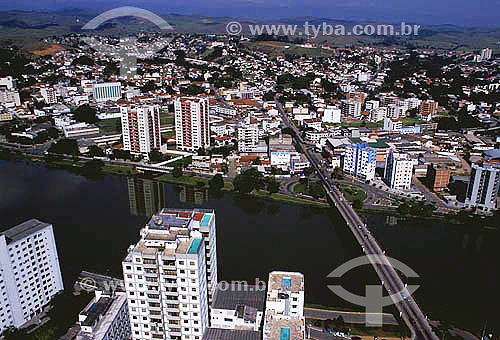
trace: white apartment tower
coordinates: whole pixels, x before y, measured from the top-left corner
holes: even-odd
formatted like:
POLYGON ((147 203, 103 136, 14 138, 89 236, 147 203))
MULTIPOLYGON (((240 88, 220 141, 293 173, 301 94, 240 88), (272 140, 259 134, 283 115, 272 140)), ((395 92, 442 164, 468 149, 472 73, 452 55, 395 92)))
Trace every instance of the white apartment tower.
POLYGON ((51 299, 55 294, 64 289, 52 225, 32 219, 0 233, 0 333, 10 326, 19 327, 41 312, 43 307, 48 304, 51 299))
POLYGON ((347 116, 356 117, 354 118, 361 116, 361 106, 362 106, 361 102, 352 100, 342 100, 341 105, 341 111, 343 116, 347 116))
POLYGON ((247 150, 251 150, 259 144, 259 128, 257 124, 242 126, 238 128, 238 152, 250 152, 247 150))
POLYGON ((484 163, 473 163, 471 167, 472 169, 466 194, 465 205, 466 208, 476 208, 485 212, 489 212, 498 208, 497 203, 497 197, 500 185, 500 164, 483 162, 484 163))
POLYGON ((196 151, 201 148, 206 148, 210 146, 210 135, 209 112, 209 102, 208 98, 200 97, 182 97, 174 101, 175 115, 175 127, 177 148, 182 150, 191 151, 196 151))
POLYGON ((41 88, 40 92, 46 104, 53 104, 57 103, 57 93, 55 89, 53 88, 47 87, 43 87, 45 88, 41 88))
POLYGON ((266 306, 263 333, 263 340, 289 339, 290 340, 305 340, 304 295, 304 278, 303 274, 295 272, 288 272, 274 271, 269 274, 269 278, 267 290, 266 306))
POLYGON ((375 178, 376 163, 376 159, 377 153, 376 149, 370 147, 366 144, 358 143, 354 145, 346 145, 345 152, 343 160, 343 170, 347 173, 353 176, 369 181, 375 178))
POLYGON ((141 154, 146 155, 154 149, 159 149, 161 145, 159 107, 158 105, 146 105, 142 106, 128 105, 120 106, 122 130, 124 149, 129 151, 133 154, 141 154))
POLYGON ((396 153, 391 151, 387 157, 385 168, 384 179, 387 184, 394 189, 406 190, 406 191, 410 190, 411 186, 412 175, 413 169, 413 161, 409 159, 407 154, 396 153))
POLYGON ((110 83, 105 83, 93 84, 92 88, 94 100, 96 102, 116 101, 122 98, 121 87, 121 82, 112 82, 110 83))
POLYGON ((201 340, 204 332, 209 326, 209 305, 217 290, 217 269, 215 215, 215 211, 202 209, 188 210, 164 209, 150 219, 150 222, 140 231, 141 239, 137 244, 129 247, 128 254, 122 263, 125 287, 127 293, 132 339, 137 340, 150 339, 201 340))

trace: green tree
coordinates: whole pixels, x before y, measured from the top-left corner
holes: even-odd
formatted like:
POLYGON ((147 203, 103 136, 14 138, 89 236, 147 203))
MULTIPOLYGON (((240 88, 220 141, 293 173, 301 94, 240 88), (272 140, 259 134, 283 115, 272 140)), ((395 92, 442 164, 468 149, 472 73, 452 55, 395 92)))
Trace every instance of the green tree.
POLYGON ((212 177, 209 181, 209 186, 210 190, 216 191, 220 191, 224 186, 224 182, 223 178, 221 174, 216 174, 216 175, 212 177))
POLYGON ((263 189, 265 186, 263 175, 256 169, 252 168, 247 170, 234 178, 233 183, 235 190, 241 193, 247 194, 251 192, 256 189, 263 189))
POLYGON ((318 183, 314 182, 309 185, 309 194, 313 197, 317 199, 325 196, 325 191, 322 185, 318 183))
POLYGON ((80 106, 73 112, 73 117, 76 121, 81 122, 90 123, 94 123, 98 121, 98 119, 96 115, 97 111, 89 105, 85 104, 80 106))
POLYGON ((335 167, 332 174, 332 178, 339 180, 342 180, 344 178, 344 174, 342 168, 338 167, 335 167))
POLYGON ((105 155, 104 151, 99 147, 95 145, 91 145, 89 148, 89 155, 92 157, 104 157, 105 155))
POLYGON ((281 187, 281 182, 277 180, 273 177, 270 177, 267 184, 267 191, 270 193, 278 193, 281 187))
POLYGON ((410 205, 406 202, 404 202, 400 204, 397 209, 398 212, 403 215, 407 215, 410 214, 410 209, 411 209, 410 205))
POLYGON ((102 173, 102 169, 105 165, 103 161, 101 160, 91 160, 87 162, 86 162, 81 169, 81 170, 83 174, 93 175, 97 175, 102 173))
POLYGON ((77 141, 76 141, 72 139, 62 139, 56 143, 52 144, 51 146, 48 150, 48 152, 53 153, 62 154, 73 155, 77 155, 79 154, 77 141))
POLYGON ((314 173, 314 168, 310 167, 306 168, 303 171, 304 175, 308 177, 312 174, 314 173))
POLYGON ((149 160, 153 163, 157 163, 162 161, 163 159, 163 154, 157 150, 155 149, 149 153, 149 160))
POLYGON ((172 172, 172 175, 176 178, 181 177, 183 175, 183 171, 182 167, 178 166, 174 167, 174 168, 172 172))

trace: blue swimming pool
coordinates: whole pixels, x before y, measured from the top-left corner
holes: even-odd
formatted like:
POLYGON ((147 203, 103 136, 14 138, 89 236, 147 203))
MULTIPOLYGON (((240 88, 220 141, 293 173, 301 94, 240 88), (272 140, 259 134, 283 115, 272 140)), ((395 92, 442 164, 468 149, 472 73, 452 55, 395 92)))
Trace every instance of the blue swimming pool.
POLYGON ((280 340, 289 340, 290 338, 290 328, 281 328, 280 336, 280 340))
POLYGON ((202 227, 208 227, 210 222, 211 216, 212 215, 206 214, 205 214, 202 219, 201 224, 202 227))
POLYGON ((201 238, 197 238, 195 239, 194 239, 188 251, 188 254, 194 254, 198 253, 198 250, 202 240, 201 238))

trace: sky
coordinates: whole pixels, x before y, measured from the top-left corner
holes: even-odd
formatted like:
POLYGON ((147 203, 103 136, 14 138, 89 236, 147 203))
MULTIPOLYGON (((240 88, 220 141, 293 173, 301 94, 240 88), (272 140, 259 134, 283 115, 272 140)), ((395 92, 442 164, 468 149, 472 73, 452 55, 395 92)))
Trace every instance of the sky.
POLYGON ((78 8, 109 9, 124 6, 135 6, 153 11, 158 14, 176 13, 181 14, 197 14, 207 16, 228 16, 240 18, 276 19, 309 16, 353 20, 372 20, 390 22, 398 22, 403 21, 424 24, 452 24, 462 26, 481 26, 500 27, 500 0, 35 0, 0 0, 0 10, 20 9, 25 10, 56 10, 66 8, 78 8))

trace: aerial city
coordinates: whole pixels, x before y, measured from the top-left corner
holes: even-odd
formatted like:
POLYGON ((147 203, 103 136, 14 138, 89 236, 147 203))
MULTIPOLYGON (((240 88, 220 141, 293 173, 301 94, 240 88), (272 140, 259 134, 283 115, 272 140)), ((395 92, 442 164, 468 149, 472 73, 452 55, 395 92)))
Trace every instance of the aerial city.
POLYGON ((22 1, 0 3, 0 330, 0 340, 398 340, 500 340, 500 258, 497 252, 500 232, 500 3, 391 0, 269 1, 237 0, 205 2, 196 0, 22 1))

